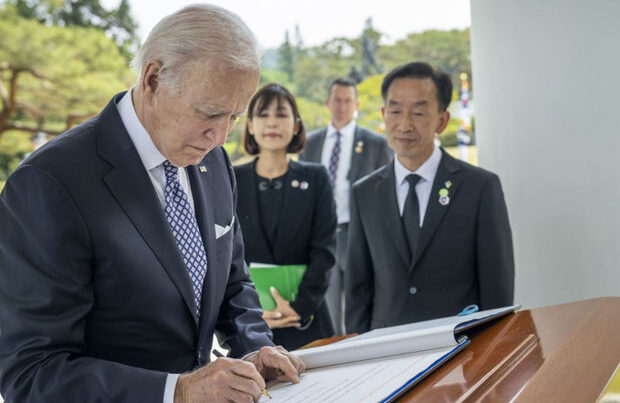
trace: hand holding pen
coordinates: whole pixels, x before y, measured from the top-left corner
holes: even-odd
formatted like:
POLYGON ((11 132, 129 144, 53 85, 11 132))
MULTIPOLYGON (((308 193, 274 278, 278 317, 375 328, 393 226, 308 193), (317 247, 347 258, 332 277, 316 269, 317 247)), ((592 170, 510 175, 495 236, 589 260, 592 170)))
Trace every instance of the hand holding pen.
MULTIPOLYGON (((223 358, 225 357, 223 353, 222 353, 218 350, 215 349, 212 351, 215 356, 219 358, 223 358)), ((268 398, 271 399, 271 396, 264 387, 262 388, 261 389, 261 393, 268 398)))
MULTIPOLYGON (((175 403, 201 401, 218 402, 216 401, 248 402, 248 397, 257 402, 262 395, 270 397, 266 389, 265 381, 276 380, 295 383, 299 382, 299 375, 306 368, 301 360, 287 352, 283 347, 276 347, 265 347, 246 356, 243 360, 223 357, 219 358, 213 362, 190 373, 180 375, 177 381, 174 399, 175 403)), ((222 354, 214 351, 215 355, 221 356, 222 354)))
POLYGON ((281 346, 263 347, 259 350, 243 358, 253 363, 263 378, 267 381, 275 381, 298 383, 300 374, 305 370, 305 364, 297 357, 291 354, 281 346))
POLYGON ((199 402, 239 402, 258 401, 263 394, 266 386, 265 381, 253 363, 244 360, 229 358, 218 358, 218 359, 192 372, 179 375, 174 393, 174 403, 199 402))

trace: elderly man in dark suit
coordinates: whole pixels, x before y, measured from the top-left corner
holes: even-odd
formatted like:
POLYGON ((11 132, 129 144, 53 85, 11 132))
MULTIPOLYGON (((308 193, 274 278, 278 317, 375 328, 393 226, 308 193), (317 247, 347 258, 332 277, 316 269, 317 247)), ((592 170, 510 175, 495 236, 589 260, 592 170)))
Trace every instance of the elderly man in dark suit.
POLYGON ((382 110, 388 141, 396 155, 392 163, 356 183, 353 188, 346 275, 346 331, 359 333, 377 328, 454 315, 470 304, 477 304, 482 310, 513 304, 514 268, 511 232, 500 180, 495 174, 454 159, 434 144, 434 137, 445 129, 450 119, 447 109, 452 95, 452 85, 448 75, 435 71, 427 63, 411 63, 396 68, 385 76, 382 86, 383 105, 382 110))
POLYGON ((331 119, 326 128, 316 130, 308 134, 306 148, 300 156, 301 160, 321 163, 328 169, 336 203, 338 223, 336 238, 336 263, 331 275, 330 282, 326 295, 326 300, 337 334, 344 334, 344 277, 350 209, 349 210, 351 185, 357 180, 384 165, 390 160, 392 153, 384 137, 356 124, 355 115, 359 107, 356 83, 349 78, 338 78, 330 83, 326 105, 330 111, 331 119))
POLYGON ((266 380, 278 378, 297 381, 304 364, 283 349, 274 347, 243 258, 242 238, 235 213, 236 185, 230 162, 221 145, 259 83, 258 60, 254 36, 237 16, 217 6, 189 6, 163 19, 151 32, 134 62, 141 71, 137 83, 129 92, 116 95, 99 115, 50 142, 25 161, 8 180, 0 201, 0 389, 7 402, 119 402, 250 401, 259 399, 266 380), (220 342, 231 349, 231 357, 209 363, 213 333, 220 334, 220 342))

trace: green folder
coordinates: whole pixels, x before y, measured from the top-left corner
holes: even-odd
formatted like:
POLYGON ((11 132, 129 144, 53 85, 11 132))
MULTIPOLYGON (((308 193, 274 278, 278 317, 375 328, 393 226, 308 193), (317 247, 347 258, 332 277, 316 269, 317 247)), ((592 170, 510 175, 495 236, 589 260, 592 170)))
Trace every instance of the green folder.
POLYGON ((249 268, 251 280, 253 281, 259 295, 259 300, 263 310, 275 310, 276 304, 270 292, 270 287, 274 286, 281 296, 288 301, 293 301, 296 299, 299 285, 306 270, 306 265, 277 265, 257 263, 250 263, 249 268))

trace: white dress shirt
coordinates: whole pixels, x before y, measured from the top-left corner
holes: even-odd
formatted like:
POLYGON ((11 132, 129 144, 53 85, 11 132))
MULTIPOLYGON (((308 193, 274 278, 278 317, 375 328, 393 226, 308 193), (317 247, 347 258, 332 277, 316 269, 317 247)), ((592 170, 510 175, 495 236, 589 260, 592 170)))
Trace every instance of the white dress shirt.
POLYGON ((415 172, 411 172, 400 163, 397 157, 394 159, 395 181, 396 193, 400 215, 402 216, 406 199, 409 189, 409 183, 405 178, 410 174, 417 174, 422 178, 416 183, 415 190, 417 195, 420 211, 420 227, 422 227, 433 184, 442 155, 439 148, 435 146, 432 154, 415 172))
MULTIPOLYGON (((162 210, 165 208, 164 192, 166 179, 164 169, 162 164, 166 159, 156 147, 153 142, 150 136, 138 118, 131 99, 131 90, 129 90, 116 105, 124 125, 131 139, 152 182, 160 202, 162 210)), ((174 394, 179 374, 168 374, 166 380, 163 399, 163 403, 173 403, 174 399, 174 394)), ((188 196, 189 201, 193 211, 194 207, 194 203, 187 173, 185 168, 178 169, 178 177, 182 187, 188 196)))
POLYGON ((334 196, 336 204, 337 218, 338 224, 348 223, 350 219, 349 203, 350 183, 348 178, 351 165, 351 160, 355 130, 357 121, 353 120, 339 130, 334 128, 330 121, 327 126, 327 130, 322 151, 321 163, 328 169, 333 148, 336 141, 336 132, 341 132, 341 143, 339 159, 334 187, 334 196))

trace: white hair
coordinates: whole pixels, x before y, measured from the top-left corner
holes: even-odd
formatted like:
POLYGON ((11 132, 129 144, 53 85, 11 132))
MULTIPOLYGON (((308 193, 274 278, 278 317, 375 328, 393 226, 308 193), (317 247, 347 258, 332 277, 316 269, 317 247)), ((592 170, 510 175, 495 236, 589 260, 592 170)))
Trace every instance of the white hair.
POLYGON ((158 60, 162 65, 159 77, 160 81, 172 90, 180 90, 187 68, 196 62, 202 63, 211 62, 244 71, 256 71, 259 67, 259 49, 255 38, 251 31, 237 15, 223 8, 209 4, 196 4, 185 7, 161 20, 151 31, 130 65, 139 73, 138 82, 142 79, 142 72, 151 60, 158 60))

